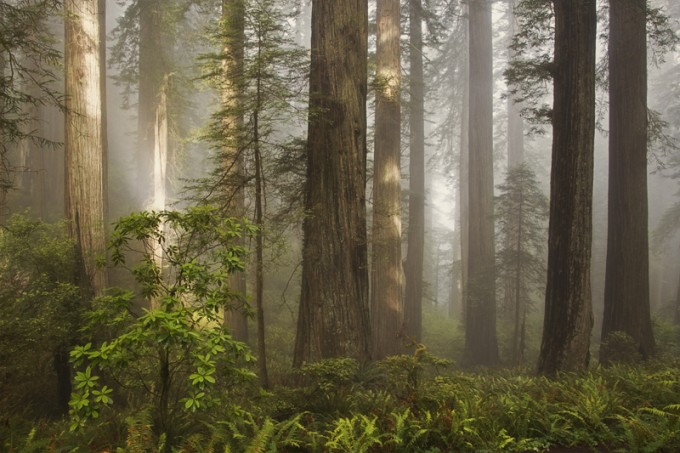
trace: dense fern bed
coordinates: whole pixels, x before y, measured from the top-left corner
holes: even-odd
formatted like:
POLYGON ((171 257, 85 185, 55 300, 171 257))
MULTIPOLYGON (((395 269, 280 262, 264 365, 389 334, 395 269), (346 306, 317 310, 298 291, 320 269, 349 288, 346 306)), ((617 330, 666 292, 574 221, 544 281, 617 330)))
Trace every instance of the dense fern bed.
POLYGON ((444 361, 418 355, 392 357, 364 369, 351 359, 329 360, 304 367, 297 377, 300 385, 278 387, 268 392, 242 388, 229 407, 215 407, 195 413, 174 431, 175 447, 169 448, 166 434, 157 435, 152 429, 152 410, 138 411, 112 409, 82 429, 70 432, 67 422, 42 422, 30 425, 12 417, 6 418, 2 431, 4 451, 71 451, 296 452, 450 452, 454 451, 569 452, 603 451, 612 452, 680 452, 680 367, 677 361, 666 360, 639 366, 617 366, 595 369, 583 374, 562 374, 553 379, 520 372, 500 371, 470 373, 451 370, 444 361))

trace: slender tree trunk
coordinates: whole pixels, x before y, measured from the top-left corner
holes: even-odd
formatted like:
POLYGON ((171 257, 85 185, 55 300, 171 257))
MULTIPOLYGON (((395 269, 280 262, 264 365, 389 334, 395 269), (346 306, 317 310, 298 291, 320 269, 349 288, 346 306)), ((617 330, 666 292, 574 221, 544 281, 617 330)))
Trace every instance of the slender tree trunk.
POLYGON ((407 254, 405 273, 404 316, 404 334, 407 340, 420 342, 422 338, 422 311, 424 246, 425 236, 424 230, 425 222, 425 175, 424 100, 423 44, 422 33, 422 0, 409 0, 409 39, 410 43, 409 64, 410 69, 409 88, 410 92, 409 115, 409 148, 410 152, 409 163, 409 190, 407 254))
MULTIPOLYGON (((166 171, 168 167, 168 128, 167 89, 168 78, 164 76, 164 80, 160 88, 159 98, 156 105, 155 118, 153 126, 153 138, 152 142, 154 147, 153 152, 153 196, 149 208, 158 212, 166 209, 166 171)), ((163 272, 164 262, 164 257, 163 244, 157 241, 152 241, 152 255, 158 268, 163 272)), ((160 308, 160 300, 156 297, 152 297, 150 301, 151 308, 160 308)), ((162 222, 158 227, 163 231, 165 227, 162 222)))
MULTIPOLYGON (((263 182, 261 157, 258 141, 256 137, 255 148, 255 182, 256 186, 255 203, 255 215, 256 223, 259 228, 256 237, 256 289, 255 293, 256 301, 258 333, 258 362, 260 383, 263 388, 268 388, 269 383, 266 360, 265 323, 264 308, 264 285, 263 244, 264 228, 263 205, 263 182)), ((255 117, 255 126, 257 129, 257 117, 255 117)))
POLYGON ((680 275, 679 277, 678 284, 677 288, 675 306, 675 310, 673 316, 673 321, 675 325, 680 324, 680 275))
MULTIPOLYGON (((609 185, 607 251, 602 341, 606 341, 608 335, 614 332, 623 332, 632 337, 644 359, 653 354, 655 344, 652 330, 650 308, 647 177, 647 109, 646 0, 619 0, 609 2, 609 93, 610 97, 609 128, 609 185)), ((608 358, 603 350, 599 359, 605 363, 608 358)))
MULTIPOLYGON (((507 113, 508 117, 507 130, 507 151, 508 171, 524 161, 524 121, 520 114, 520 109, 514 97, 509 96, 507 100, 507 113)), ((522 327, 524 322, 521 315, 524 311, 521 291, 518 285, 519 279, 507 278, 502 283, 504 292, 503 302, 506 309, 512 309, 515 313, 512 355, 513 365, 519 365, 523 352, 519 352, 522 327)), ((508 0, 508 16, 509 28, 508 32, 510 43, 514 37, 516 32, 516 18, 514 13, 515 5, 515 0, 508 0)), ((512 48, 508 48, 509 60, 515 59, 516 55, 512 48)), ((516 227, 521 228, 521 213, 516 218, 510 220, 514 222, 520 222, 516 227)), ((507 242, 506 247, 510 248, 514 245, 507 242)), ((517 249, 518 258, 521 250, 517 249)), ((511 225, 510 230, 515 230, 511 225)), ((513 239, 509 237, 505 241, 513 239)))
MULTIPOLYGON (((520 107, 513 96, 509 96, 507 100, 507 105, 508 123, 507 127, 508 143, 507 147, 508 157, 508 170, 524 161, 524 121, 520 113, 520 107)), ((508 19, 509 23, 509 39, 512 40, 516 33, 515 0, 508 0, 510 10, 508 19)), ((515 51, 510 48, 508 51, 510 60, 516 58, 515 51)))
POLYGON ((553 375, 560 370, 578 370, 588 367, 590 339, 593 322, 590 279, 592 228, 592 203, 595 106, 595 47, 597 35, 596 0, 553 0, 555 15, 555 29, 553 135, 547 283, 544 328, 538 367, 539 373, 553 375))
POLYGON ((303 227, 304 234, 302 288, 293 364, 299 367, 303 362, 347 355, 363 362, 370 359, 370 324, 369 315, 365 195, 366 173, 366 125, 368 0, 313 0, 312 15, 310 86, 310 112, 307 151, 306 216, 303 227))
MULTIPOLYGON (((224 152, 224 170, 226 174, 225 197, 227 201, 227 211, 230 215, 241 216, 245 214, 245 194, 243 189, 242 138, 244 125, 243 125, 241 81, 243 77, 245 6, 243 0, 222 0, 222 13, 226 29, 222 65, 223 83, 221 89, 222 107, 230 113, 223 118, 223 129, 226 141, 224 152)), ((248 323, 246 295, 246 276, 244 272, 236 272, 230 276, 229 285, 238 295, 233 308, 225 312, 225 323, 234 338, 240 341, 248 341, 248 323)))
POLYGON ((522 364, 524 356, 523 343, 523 334, 526 310, 525 309, 525 302, 522 296, 522 253, 524 204, 521 190, 519 194, 520 198, 517 215, 517 230, 515 248, 515 269, 514 282, 511 288, 514 292, 514 311, 515 309, 514 323, 512 359, 513 365, 518 366, 522 364))
POLYGON ((376 91, 374 176, 373 181, 374 203, 373 218, 371 288, 373 348, 373 359, 379 359, 402 352, 402 341, 403 305, 402 296, 403 274, 401 255, 401 182, 400 159, 401 125, 400 102, 401 91, 400 42, 400 0, 377 0, 377 66, 375 83, 376 91))
POLYGON ((141 209, 156 208, 158 202, 159 178, 158 171, 162 169, 159 160, 161 153, 158 141, 158 114, 164 81, 167 74, 163 55, 162 28, 162 6, 160 0, 139 0, 139 76, 138 117, 138 149, 137 164, 140 204, 141 209))
POLYGON ((469 30, 470 86, 469 161, 469 242, 467 299, 463 364, 471 365, 495 366, 500 362, 498 351, 496 332, 495 269, 493 187, 493 85, 491 3, 486 0, 472 0, 469 5, 469 30))
MULTIPOLYGON (((2 143, 0 147, 0 225, 5 225, 5 213, 7 208, 6 203, 6 198, 10 179, 9 170, 9 164, 7 161, 6 149, 4 147, 5 143, 2 143)), ((4 83, 6 64, 4 52, 0 52, 0 80, 4 83)), ((4 119, 0 116, 0 122, 4 119)))
POLYGON ((107 271, 97 265, 97 260, 105 254, 105 222, 104 218, 105 200, 105 183, 104 142, 102 119, 103 114, 101 76, 100 16, 98 0, 67 0, 65 4, 66 10, 65 86, 66 100, 65 159, 66 173, 66 208, 70 234, 76 244, 80 269, 78 282, 87 297, 101 294, 107 285, 107 271))
MULTIPOLYGON (((459 173, 459 195, 460 238, 461 262, 460 261, 461 287, 461 311, 462 327, 464 327, 467 317, 468 260, 469 254, 469 153, 469 109, 470 105, 469 88, 469 56, 466 51, 463 73, 465 78, 463 82, 463 96, 461 110, 460 150, 459 173)), ((466 32, 466 44, 469 40, 469 21, 466 32)))
MULTIPOLYGON (((103 171, 103 215, 105 222, 108 222, 109 217, 108 180, 108 158, 109 154, 108 135, 107 86, 107 55, 106 0, 99 0, 99 22, 100 26, 99 30, 100 80, 101 104, 102 104, 101 113, 101 119, 102 141, 101 141, 103 161, 102 165, 103 171)), ((107 232, 107 227, 105 224, 105 235, 107 232)))
MULTIPOLYGON (((256 299, 258 334, 258 360, 260 384, 264 388, 268 388, 269 383, 266 359, 265 325, 264 306, 264 273, 263 252, 264 246, 263 241, 265 230, 263 205, 264 193, 264 184, 259 133, 259 117, 263 96, 261 84, 263 75, 258 66, 256 85, 256 103, 253 115, 253 143, 255 158, 255 219, 258 230, 256 237, 256 299)), ((258 52, 257 61, 261 62, 262 35, 258 33, 258 52)))

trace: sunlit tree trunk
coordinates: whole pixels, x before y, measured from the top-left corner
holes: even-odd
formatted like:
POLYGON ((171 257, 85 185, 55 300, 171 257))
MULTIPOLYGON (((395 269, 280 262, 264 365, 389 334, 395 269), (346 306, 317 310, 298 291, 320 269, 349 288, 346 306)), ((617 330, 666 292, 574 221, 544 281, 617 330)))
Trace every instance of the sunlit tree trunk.
POLYGON ((66 207, 71 235, 76 242, 80 264, 79 283, 87 295, 100 295, 107 284, 106 269, 97 266, 97 259, 102 257, 105 252, 105 167, 104 157, 105 141, 102 122, 103 108, 102 104, 100 26, 100 5, 98 0, 69 0, 65 2, 66 14, 65 82, 66 105, 66 127, 65 138, 66 160, 66 207))
POLYGON ((307 361, 340 356, 353 357, 362 362, 370 359, 370 324, 369 315, 365 197, 366 171, 366 125, 368 0, 313 0, 312 15, 310 86, 310 111, 307 150, 306 216, 303 227, 304 233, 302 287, 293 365, 298 366, 307 361))
MULTIPOLYGON (((602 340, 606 341, 609 334, 616 332, 623 332, 632 337, 644 359, 654 352, 654 339, 652 329, 650 311, 647 178, 647 68, 646 45, 646 0, 616 0, 609 3, 609 43, 609 182, 607 252, 602 340)), ((601 350, 600 360, 607 362, 606 350, 601 350)))
POLYGON ((404 316, 404 331, 405 339, 420 342, 422 338, 422 311, 425 210, 425 172, 424 99, 423 50, 422 27, 422 0, 409 0, 409 40, 410 44, 409 61, 410 74, 409 83, 410 96, 409 111, 409 190, 407 252, 405 271, 404 316))
MULTIPOLYGON (((222 66, 223 82, 221 88, 222 105, 226 112, 231 112, 223 118, 223 130, 225 137, 225 147, 224 152, 225 192, 224 196, 227 201, 227 211, 229 215, 240 216, 245 214, 245 196, 243 188, 242 151, 243 118, 241 104, 241 81, 243 77, 244 38, 244 26, 245 8, 243 0, 223 0, 222 7, 224 26, 226 31, 224 44, 222 66)), ((238 298, 233 304, 233 309, 225 311, 225 323, 234 338, 244 342, 248 340, 248 324, 246 294, 246 276, 244 272, 236 272, 230 276, 229 285, 236 292, 238 298)))
POLYGON ((495 251, 493 193, 493 87, 491 5, 488 0, 472 0, 469 5, 469 173, 469 201, 468 266, 466 296, 465 342, 463 364, 493 366, 499 363, 496 329, 495 273, 495 251))
MULTIPOLYGON (((103 47, 100 41, 103 16, 103 2, 96 0, 66 0, 64 4, 65 12, 65 108, 65 206, 70 236, 76 245, 77 267, 76 283, 80 286, 85 301, 102 294, 107 285, 107 273, 105 268, 98 265, 98 259, 105 257, 106 239, 105 235, 106 183, 105 142, 103 91, 103 47)), ((56 347, 54 355, 54 367, 57 374, 60 406, 66 411, 70 390, 70 368, 68 364, 68 350, 71 345, 63 344, 56 347)))
POLYGON ((539 373, 553 375, 560 370, 576 370, 586 368, 589 362, 590 337, 593 323, 590 277, 592 230, 592 205, 595 105, 595 47, 597 36, 596 0, 553 0, 555 16, 555 27, 553 133, 549 235, 548 248, 548 269, 544 328, 538 367, 539 373))
POLYGON ((400 9, 399 0, 377 0, 377 48, 376 55, 377 65, 375 83, 376 92, 375 147, 373 189, 374 208, 373 213, 371 287, 373 350, 373 359, 379 359, 402 352, 402 342, 403 304, 402 297, 403 273, 401 258, 401 216, 400 211, 401 197, 400 144, 401 121, 400 108, 401 85, 400 50, 400 9))
POLYGON ((167 144, 167 139, 159 137, 158 111, 160 107, 164 81, 167 74, 163 53, 162 30, 162 5, 160 0, 138 0, 139 14, 139 84, 138 107, 138 149, 137 164, 140 204, 141 209, 156 209, 159 204, 165 204, 162 199, 164 187, 159 187, 160 179, 156 172, 162 169, 162 164, 159 160, 165 150, 161 151, 159 147, 167 144), (159 138, 165 142, 164 144, 157 143, 159 138))
MULTIPOLYGON (((138 154, 137 159, 138 169, 138 195, 140 199, 140 209, 148 209, 156 211, 165 210, 167 201, 167 177, 169 142, 168 130, 168 85, 170 79, 164 57, 162 1, 158 0, 139 0, 139 84, 138 107, 138 154)), ((158 267, 163 269, 163 252, 160 244, 154 242, 154 258, 158 267)), ((151 299, 149 304, 154 308, 158 307, 158 300, 151 299)))

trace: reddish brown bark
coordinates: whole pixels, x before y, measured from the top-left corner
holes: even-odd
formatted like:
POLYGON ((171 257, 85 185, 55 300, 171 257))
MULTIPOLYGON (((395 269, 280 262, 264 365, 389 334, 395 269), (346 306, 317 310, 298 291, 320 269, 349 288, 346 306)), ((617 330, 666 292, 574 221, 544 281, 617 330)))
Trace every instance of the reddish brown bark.
POLYGON ((370 328, 368 294, 367 249, 365 200, 366 164, 367 28, 368 0, 312 0, 312 21, 310 83, 310 109, 307 151, 306 217, 303 228, 304 233, 302 287, 293 365, 299 366, 304 362, 339 356, 353 357, 363 362, 370 359, 370 328))
POLYGON ((592 203, 595 114, 595 47, 597 35, 596 0, 554 0, 555 26, 553 137, 547 284, 544 328, 538 367, 540 373, 553 375, 560 370, 576 370, 586 368, 589 362, 590 337, 593 323, 590 277, 590 258, 592 238, 592 203))

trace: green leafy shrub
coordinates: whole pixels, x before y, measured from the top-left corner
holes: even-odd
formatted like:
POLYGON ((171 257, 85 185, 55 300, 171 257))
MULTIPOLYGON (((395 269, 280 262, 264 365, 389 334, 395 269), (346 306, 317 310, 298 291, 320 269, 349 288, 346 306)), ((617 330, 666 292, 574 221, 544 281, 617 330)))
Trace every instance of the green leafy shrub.
POLYGON ((607 357, 607 364, 615 363, 628 364, 633 364, 642 361, 642 356, 639 351, 635 341, 630 335, 622 331, 615 331, 608 334, 606 338, 602 342, 600 346, 600 357, 607 357))
MULTIPOLYGON (((221 217, 215 208, 201 207, 182 212, 170 211, 136 213, 117 221, 110 243, 110 252, 114 265, 125 266, 130 253, 140 253, 136 265, 129 269, 152 308, 136 309, 133 292, 114 290, 96 301, 87 316, 92 341, 72 349, 71 358, 77 370, 71 402, 72 430, 81 427, 89 420, 95 419, 120 396, 137 399, 138 409, 148 408, 156 444, 163 444, 162 451, 179 442, 184 433, 199 429, 203 417, 210 418, 212 409, 233 406, 235 396, 254 375, 247 365, 254 360, 246 345, 233 339, 223 325, 222 311, 229 310, 235 295, 227 285, 229 273, 243 269, 244 248, 234 244, 236 239, 252 233, 252 228, 234 219, 221 217), (99 328, 103 327, 113 335, 102 342, 99 328), (108 382, 119 383, 114 388, 108 382), (135 247, 141 242, 141 250, 135 247)), ((134 432, 142 425, 129 426, 134 432)), ((128 439, 137 438, 129 431, 128 439)))
POLYGON ((0 413, 27 416, 57 415, 65 410, 68 399, 69 385, 68 366, 62 374, 57 372, 60 359, 76 340, 83 305, 78 287, 74 284, 75 266, 75 253, 73 244, 66 236, 63 223, 49 224, 32 220, 23 215, 13 215, 0 230, 0 413))
POLYGON ((348 414, 351 408, 351 395, 360 388, 360 368, 358 362, 352 358, 332 358, 303 364, 298 371, 298 375, 303 385, 291 394, 293 404, 301 411, 306 411, 324 414, 348 414))

